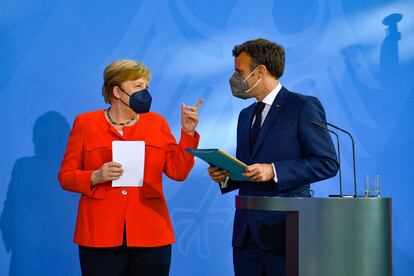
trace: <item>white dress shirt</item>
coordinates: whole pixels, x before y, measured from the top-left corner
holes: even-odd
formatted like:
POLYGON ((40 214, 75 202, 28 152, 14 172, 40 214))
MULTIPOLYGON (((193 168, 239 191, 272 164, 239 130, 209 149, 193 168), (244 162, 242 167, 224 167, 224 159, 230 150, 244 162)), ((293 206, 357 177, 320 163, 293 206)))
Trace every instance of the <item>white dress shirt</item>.
MULTIPOLYGON (((264 98, 262 102, 265 103, 265 106, 262 112, 261 125, 262 127, 264 120, 265 120, 270 109, 277 95, 281 89, 282 87, 281 83, 279 82, 277 86, 264 98)), ((255 121, 255 116, 253 120, 251 125, 252 127, 255 121)))
MULTIPOLYGON (((281 89, 282 87, 281 83, 279 82, 277 86, 264 98, 262 102, 265 103, 265 106, 262 112, 261 122, 261 126, 262 126, 265 120, 274 101, 277 95, 281 89)), ((274 180, 277 184, 278 180, 277 175, 275 167, 273 163, 271 163, 273 168, 274 176, 274 180)), ((252 127, 254 123, 256 118, 254 117, 252 124, 252 127)))

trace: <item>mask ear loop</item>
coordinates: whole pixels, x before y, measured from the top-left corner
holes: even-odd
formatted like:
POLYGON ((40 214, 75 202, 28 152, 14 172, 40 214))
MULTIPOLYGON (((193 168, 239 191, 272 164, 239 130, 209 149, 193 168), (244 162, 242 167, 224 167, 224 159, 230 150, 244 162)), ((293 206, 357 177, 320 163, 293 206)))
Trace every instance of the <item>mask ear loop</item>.
MULTIPOLYGON (((254 86, 253 86, 244 92, 246 93, 250 92, 253 88, 254 89, 261 80, 262 79, 258 79, 258 80, 255 84, 254 86)), ((244 81, 245 83, 249 77, 253 74, 260 65, 257 65, 253 71, 248 75, 244 81)))
POLYGON ((246 93, 250 92, 253 88, 254 89, 261 80, 262 79, 259 79, 254 86, 250 88, 246 91, 244 92, 246 93))
POLYGON ((254 69, 243 81, 244 82, 248 81, 247 80, 248 78, 249 80, 249 78, 256 70, 259 66, 258 64, 254 69))
MULTIPOLYGON (((131 97, 127 92, 122 89, 123 88, 117 85, 118 87, 121 91, 122 92, 129 96, 130 97, 131 97)), ((124 102, 121 98, 120 98, 117 99, 119 100, 126 106, 132 109, 129 105, 124 102)))
POLYGON ((130 97, 132 95, 130 95, 125 91, 124 91, 122 87, 117 85, 118 87, 122 92, 130 97))

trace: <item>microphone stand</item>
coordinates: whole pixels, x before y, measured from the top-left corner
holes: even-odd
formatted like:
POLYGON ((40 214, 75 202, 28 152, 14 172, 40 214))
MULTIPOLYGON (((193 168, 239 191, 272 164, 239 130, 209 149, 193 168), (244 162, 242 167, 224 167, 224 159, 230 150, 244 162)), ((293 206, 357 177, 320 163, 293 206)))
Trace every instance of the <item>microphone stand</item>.
POLYGON ((337 133, 318 123, 312 120, 311 119, 311 123, 320 128, 324 130, 334 134, 336 136, 337 144, 338 157, 339 169, 339 177, 340 189, 340 193, 339 197, 342 198, 343 198, 342 180, 341 165, 340 150, 340 146, 339 137, 337 133))
POLYGON ((347 131, 337 126, 326 121, 322 121, 326 124, 332 127, 345 133, 350 137, 352 144, 353 162, 354 183, 354 198, 357 198, 357 188, 356 171, 356 166, 355 147, 355 143, 353 137, 350 132, 347 131))

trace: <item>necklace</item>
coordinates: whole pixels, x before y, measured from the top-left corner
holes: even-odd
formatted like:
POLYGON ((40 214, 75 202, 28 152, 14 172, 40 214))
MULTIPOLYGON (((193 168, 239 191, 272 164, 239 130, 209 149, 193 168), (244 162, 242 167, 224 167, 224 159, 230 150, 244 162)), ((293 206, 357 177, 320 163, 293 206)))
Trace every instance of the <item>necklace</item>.
POLYGON ((109 107, 106 111, 106 114, 110 122, 115 125, 123 126, 127 125, 137 119, 136 118, 136 117, 130 119, 124 122, 120 123, 113 121, 111 117, 109 112, 110 108, 109 107))

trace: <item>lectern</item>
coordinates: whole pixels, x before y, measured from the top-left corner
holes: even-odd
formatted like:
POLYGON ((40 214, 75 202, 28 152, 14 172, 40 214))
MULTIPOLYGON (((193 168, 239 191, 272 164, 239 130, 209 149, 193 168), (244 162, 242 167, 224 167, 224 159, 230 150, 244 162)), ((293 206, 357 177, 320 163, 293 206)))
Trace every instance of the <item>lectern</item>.
POLYGON ((392 198, 300 198, 236 196, 236 208, 240 209, 274 211, 286 211, 286 268, 287 276, 388 276, 392 274, 391 206, 392 198))

